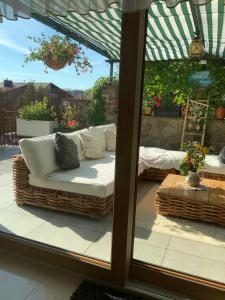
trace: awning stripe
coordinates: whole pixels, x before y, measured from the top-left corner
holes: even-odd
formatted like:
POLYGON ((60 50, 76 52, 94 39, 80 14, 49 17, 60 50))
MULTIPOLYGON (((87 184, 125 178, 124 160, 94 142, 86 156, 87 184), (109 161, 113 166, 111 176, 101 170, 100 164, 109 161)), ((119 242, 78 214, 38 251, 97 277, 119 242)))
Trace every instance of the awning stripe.
POLYGON ((220 49, 223 48, 224 37, 223 36, 224 19, 223 17, 224 13, 224 6, 219 0, 218 3, 218 12, 219 12, 218 16, 218 20, 217 25, 218 23, 217 29, 218 27, 217 34, 217 40, 221 42, 219 42, 217 43, 216 52, 215 54, 218 56, 220 55, 220 49))
POLYGON ((157 44, 158 48, 162 51, 163 59, 164 60, 170 59, 170 55, 169 53, 168 46, 161 40, 163 39, 158 38, 158 37, 154 29, 153 30, 152 22, 153 22, 151 18, 149 17, 147 33, 147 41, 149 37, 151 40, 155 41, 155 44, 157 44), (164 53, 166 54, 163 54, 164 53))
POLYGON ((165 7, 165 11, 162 4, 160 2, 159 5, 157 5, 160 15, 161 13, 162 18, 158 19, 163 21, 161 22, 162 26, 163 24, 167 25, 164 27, 168 29, 167 31, 166 29, 167 37, 168 37, 172 40, 175 46, 179 48, 179 50, 177 54, 178 57, 183 58, 185 57, 182 45, 181 45, 179 37, 175 34, 174 27, 177 24, 171 19, 173 18, 171 13, 172 13, 169 9, 165 7), (167 17, 164 18, 163 16, 167 16, 169 17, 167 17), (174 26, 173 27, 171 23, 173 23, 174 26), (169 16, 168 15, 168 13, 171 15, 169 16), (167 9, 167 13, 165 12, 167 9))
MULTIPOLYGON (((181 2, 175 7, 169 10, 164 1, 159 0, 151 5, 149 9, 148 20, 146 50, 146 60, 167 60, 188 58, 188 52, 189 46, 194 36, 195 31, 194 24, 189 2, 187 1, 181 2)), ((80 35, 95 45, 105 53, 108 53, 109 58, 119 60, 120 50, 121 22, 121 12, 118 8, 118 4, 115 4, 102 13, 98 12, 91 12, 87 15, 80 15, 76 13, 71 13, 66 17, 48 17, 66 27, 75 33, 80 35)), ((206 52, 210 54, 225 58, 225 24, 224 20, 225 14, 225 9, 222 0, 213 0, 205 6, 200 6, 195 8, 199 17, 199 23, 201 32, 204 38, 206 52)))

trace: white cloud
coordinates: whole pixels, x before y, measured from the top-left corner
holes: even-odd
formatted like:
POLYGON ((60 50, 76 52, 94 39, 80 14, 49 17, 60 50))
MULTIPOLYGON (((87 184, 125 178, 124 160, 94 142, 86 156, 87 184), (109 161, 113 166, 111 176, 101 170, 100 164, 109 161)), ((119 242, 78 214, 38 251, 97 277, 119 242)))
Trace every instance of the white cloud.
POLYGON ((2 45, 14 50, 23 54, 25 54, 29 53, 29 49, 20 45, 13 39, 8 35, 7 34, 4 30, 1 29, 0 32, 0 45, 2 45))

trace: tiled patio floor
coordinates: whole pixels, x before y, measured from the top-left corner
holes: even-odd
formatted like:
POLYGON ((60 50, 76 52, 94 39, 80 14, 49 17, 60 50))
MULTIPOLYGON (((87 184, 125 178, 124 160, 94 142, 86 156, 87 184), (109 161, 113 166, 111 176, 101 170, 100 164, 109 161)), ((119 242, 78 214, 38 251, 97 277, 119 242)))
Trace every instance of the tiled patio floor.
MULTIPOLYGON (((155 215, 153 199, 159 183, 144 181, 139 182, 135 238, 134 249, 134 258, 143 261, 176 270, 225 283, 225 228, 211 224, 176 218, 159 216, 155 215)), ((18 152, 17 148, 11 148, 0 148, 0 230, 66 249, 72 251, 98 258, 103 260, 110 261, 111 249, 112 225, 112 215, 110 214, 105 217, 100 221, 95 221, 84 217, 46 210, 29 206, 18 207, 13 199, 12 171, 11 158, 13 154, 18 152)))

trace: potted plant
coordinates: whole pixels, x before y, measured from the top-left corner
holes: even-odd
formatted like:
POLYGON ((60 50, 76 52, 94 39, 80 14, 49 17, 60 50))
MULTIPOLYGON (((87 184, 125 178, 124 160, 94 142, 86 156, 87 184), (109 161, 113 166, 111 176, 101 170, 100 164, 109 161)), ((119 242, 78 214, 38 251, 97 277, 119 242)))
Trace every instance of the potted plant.
POLYGON ((221 94, 215 91, 212 95, 211 98, 210 105, 214 107, 215 109, 215 118, 218 119, 224 119, 225 117, 225 100, 221 94))
POLYGON ((57 127, 56 129, 55 127, 54 132, 60 131, 58 132, 72 132, 78 129, 79 127, 78 123, 76 119, 76 107, 74 106, 68 106, 64 108, 64 113, 63 111, 62 119, 59 123, 58 129, 57 127))
POLYGON ((73 65, 78 75, 82 72, 92 71, 92 67, 90 63, 79 45, 68 37, 57 34, 50 37, 48 37, 42 33, 40 38, 29 36, 27 37, 37 45, 34 49, 30 48, 30 53, 25 56, 25 63, 33 61, 43 61, 46 67, 45 70, 47 73, 47 67, 48 67, 54 70, 58 70, 61 69, 67 65, 73 65))
POLYGON ((145 98, 143 108, 143 113, 146 115, 151 115, 154 109, 154 108, 159 107, 160 107, 161 103, 161 98, 157 96, 153 96, 155 97, 149 97, 145 98))
POLYGON ((16 119, 17 133, 20 136, 29 137, 47 135, 53 133, 54 128, 58 126, 58 122, 54 119, 56 115, 52 107, 49 107, 48 98, 44 97, 42 101, 33 102, 33 103, 22 106, 19 110, 19 118, 16 119))
POLYGON ((186 151, 186 155, 185 156, 181 162, 179 168, 181 176, 182 175, 186 175, 185 182, 189 185, 194 187, 199 185, 200 181, 200 178, 199 173, 200 169, 204 167, 205 159, 206 155, 209 151, 207 147, 203 147, 197 142, 196 141, 192 142, 184 143, 181 148, 182 150, 186 151))

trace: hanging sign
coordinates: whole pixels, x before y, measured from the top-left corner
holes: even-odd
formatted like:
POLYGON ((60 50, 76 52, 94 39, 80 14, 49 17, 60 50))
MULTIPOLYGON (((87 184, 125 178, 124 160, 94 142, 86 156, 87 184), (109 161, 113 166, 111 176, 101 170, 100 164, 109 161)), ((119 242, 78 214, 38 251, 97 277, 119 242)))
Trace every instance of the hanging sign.
POLYGON ((198 86, 202 87, 206 87, 210 86, 214 83, 214 79, 211 76, 209 72, 210 71, 199 71, 201 72, 196 72, 190 75, 189 78, 190 81, 194 81, 198 86))

